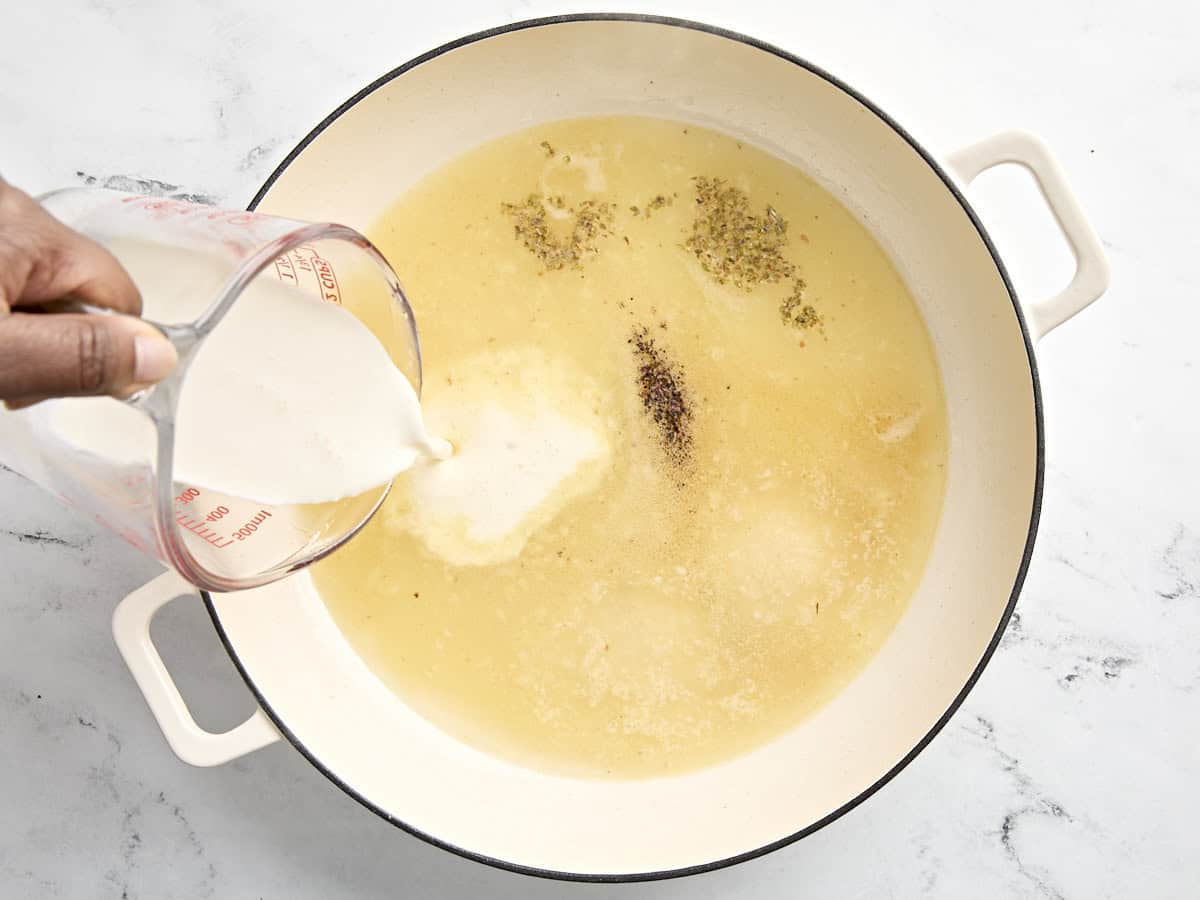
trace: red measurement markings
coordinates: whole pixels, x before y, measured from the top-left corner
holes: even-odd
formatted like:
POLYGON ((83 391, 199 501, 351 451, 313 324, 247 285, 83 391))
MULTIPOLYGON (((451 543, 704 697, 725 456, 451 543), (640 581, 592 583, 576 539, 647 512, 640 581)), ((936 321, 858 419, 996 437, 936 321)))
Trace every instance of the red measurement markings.
POLYGON ((301 271, 311 273, 312 269, 310 262, 310 257, 317 255, 310 245, 301 245, 291 251, 291 258, 295 263, 297 268, 301 271))
POLYGON ((218 521, 231 512, 228 507, 222 505, 214 508, 204 519, 209 522, 214 522, 218 521))
POLYGON ((274 263, 276 276, 280 281, 294 286, 298 286, 299 282, 292 260, 287 256, 281 256, 276 258, 274 263))
POLYGON ((205 541, 220 549, 231 546, 235 541, 217 532, 206 524, 204 519, 197 518, 182 510, 177 510, 175 516, 176 521, 179 526, 192 532, 205 541))
POLYGON ((242 541, 252 536, 258 529, 272 514, 268 510, 262 509, 240 528, 233 532, 233 536, 238 541, 242 541))
POLYGON ((282 257, 276 261, 276 271, 279 278, 287 283, 300 284, 301 273, 308 273, 313 281, 313 285, 324 300, 341 305, 340 286, 331 263, 326 259, 320 256, 312 245, 305 244, 297 247, 290 251, 287 257, 282 257), (287 260, 286 270, 290 275, 290 279, 281 270, 281 260, 287 260))
POLYGON ((201 491, 193 487, 188 487, 175 497, 176 508, 175 519, 179 526, 195 534, 202 539, 219 549, 231 546, 235 543, 234 539, 208 526, 219 521, 230 513, 230 509, 223 505, 218 505, 206 513, 196 509, 193 505, 202 495, 201 491), (191 509, 180 509, 187 506, 191 506, 191 509))
POLYGON ((142 209, 149 213, 158 221, 170 217, 197 217, 209 221, 236 226, 244 226, 253 223, 257 218, 255 214, 245 210, 215 208, 205 204, 198 204, 164 198, 134 196, 121 199, 124 205, 142 209))
POLYGON ((321 288, 322 296, 326 301, 341 305, 339 286, 331 264, 325 259, 313 256, 313 263, 321 288))

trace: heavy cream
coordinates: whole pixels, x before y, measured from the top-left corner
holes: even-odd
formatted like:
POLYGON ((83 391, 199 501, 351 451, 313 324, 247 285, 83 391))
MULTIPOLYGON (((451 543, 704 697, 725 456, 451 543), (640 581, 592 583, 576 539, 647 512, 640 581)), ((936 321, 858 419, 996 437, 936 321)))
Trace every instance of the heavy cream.
POLYGON ((609 464, 611 426, 596 384, 566 363, 537 348, 528 346, 471 356, 453 367, 452 375, 427 384, 423 405, 429 426, 452 441, 456 454, 442 463, 416 466, 397 488, 388 519, 417 536, 436 556, 459 565, 493 564, 517 557, 533 533, 552 519, 572 499, 594 488, 609 464))

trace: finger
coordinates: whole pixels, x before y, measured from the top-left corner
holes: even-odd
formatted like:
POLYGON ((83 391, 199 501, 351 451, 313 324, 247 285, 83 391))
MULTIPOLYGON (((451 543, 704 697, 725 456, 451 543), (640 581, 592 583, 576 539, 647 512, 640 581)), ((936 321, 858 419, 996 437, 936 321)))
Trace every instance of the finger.
POLYGON ((49 282, 34 295, 27 289, 21 302, 49 301, 66 298, 133 316, 140 316, 142 309, 141 295, 128 273, 108 250, 97 243, 59 224, 60 232, 50 237, 58 243, 53 245, 52 257, 55 267, 49 273, 49 282))
POLYGON ((141 297, 131 278, 114 256, 101 245, 63 225, 27 195, 0 181, 0 306, 12 307, 37 305, 69 297, 78 301, 137 316, 141 311, 141 297))
POLYGON ((43 396, 28 398, 17 400, 4 400, 4 407, 10 411, 18 411, 33 406, 50 398, 43 396))
POLYGON ((127 396, 161 380, 175 368, 177 357, 173 346, 160 332, 138 318, 116 315, 46 315, 18 313, 0 319, 0 398, 16 403, 46 397, 98 395, 127 396))

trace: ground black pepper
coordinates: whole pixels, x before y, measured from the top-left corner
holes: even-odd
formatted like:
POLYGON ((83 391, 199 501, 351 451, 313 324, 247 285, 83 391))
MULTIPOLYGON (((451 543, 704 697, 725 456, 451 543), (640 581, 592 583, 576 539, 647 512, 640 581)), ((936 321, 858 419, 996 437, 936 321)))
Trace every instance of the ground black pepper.
POLYGON ((657 344, 647 328, 639 325, 628 340, 634 351, 637 373, 639 393, 644 411, 652 420, 658 431, 662 447, 672 462, 681 465, 689 461, 692 449, 692 412, 682 372, 657 344))

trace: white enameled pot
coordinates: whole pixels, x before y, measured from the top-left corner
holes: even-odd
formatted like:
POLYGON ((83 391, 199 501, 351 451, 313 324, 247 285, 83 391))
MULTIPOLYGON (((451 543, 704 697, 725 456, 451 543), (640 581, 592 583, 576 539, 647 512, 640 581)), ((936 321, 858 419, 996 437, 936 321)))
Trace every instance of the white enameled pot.
POLYGON ((193 765, 219 764, 285 736, 330 779, 390 822, 463 855, 505 867, 564 878, 607 880, 665 877, 746 859, 806 835, 863 800, 916 756, 957 708, 994 650, 1015 602, 1029 559, 1038 518, 1043 471, 1042 416, 1033 343, 1097 298, 1108 283, 1104 255, 1051 157, 1035 138, 1003 133, 936 162, 891 119, 830 75, 776 48, 704 25, 648 17, 595 15, 526 22, 464 38, 400 67, 363 90, 321 123, 276 171, 252 204, 265 212, 368 228, 402 190, 443 163, 490 138, 547 120, 591 114, 647 114, 710 126, 792 161, 830 188, 876 235, 910 285, 936 347, 949 410, 951 445, 945 508, 924 579, 899 626, 867 668, 833 701, 775 742, 725 764, 677 777, 621 782, 578 780, 525 770, 462 745, 420 717, 377 681, 339 633, 306 574, 239 594, 203 596, 213 622, 262 709, 226 734, 209 734, 195 725, 148 637, 154 611, 189 588, 169 574, 125 599, 113 618, 118 643, 174 751, 193 765), (1058 296, 1017 300, 1000 260, 962 191, 980 171, 1010 161, 1031 170, 1078 260, 1074 279, 1058 296))

